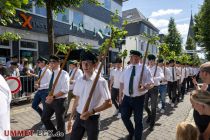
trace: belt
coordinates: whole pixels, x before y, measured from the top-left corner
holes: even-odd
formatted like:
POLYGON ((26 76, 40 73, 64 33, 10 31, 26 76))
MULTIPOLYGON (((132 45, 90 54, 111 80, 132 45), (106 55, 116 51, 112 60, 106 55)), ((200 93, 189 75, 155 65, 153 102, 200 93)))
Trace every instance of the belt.
MULTIPOLYGON (((100 114, 96 114, 89 116, 89 118, 87 119, 93 120, 97 120, 100 116, 100 114)), ((78 114, 79 118, 81 114, 77 112, 77 116, 78 114)))
POLYGON ((125 95, 123 95, 129 98, 134 99, 142 97, 144 95, 146 94, 144 94, 142 95, 133 97, 125 95))

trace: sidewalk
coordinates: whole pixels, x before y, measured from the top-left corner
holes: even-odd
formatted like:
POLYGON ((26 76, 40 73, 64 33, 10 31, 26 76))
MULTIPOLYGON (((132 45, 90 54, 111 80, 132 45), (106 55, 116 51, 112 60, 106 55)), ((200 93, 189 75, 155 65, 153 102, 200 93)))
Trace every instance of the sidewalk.
MULTIPOLYGON (((144 123, 143 140, 175 140, 176 126, 179 122, 185 121, 192 122, 193 124, 192 109, 191 104, 189 100, 189 94, 185 95, 185 99, 173 108, 171 108, 169 104, 165 105, 167 106, 166 114, 162 114, 158 111, 157 113, 155 126, 154 131, 150 132, 148 129, 148 125, 145 123, 146 119, 146 112, 144 112, 144 116, 143 123, 144 123)), ((99 140, 124 140, 125 137, 128 133, 121 119, 117 119, 117 117, 112 117, 114 110, 115 110, 113 106, 112 108, 105 111, 101 114, 101 120, 100 129, 99 140)), ((36 112, 31 108, 31 104, 26 104, 28 105, 17 106, 19 107, 13 107, 11 110, 11 126, 12 130, 27 130, 29 129, 38 130, 40 126, 40 118, 36 112)), ((12 139, 35 140, 45 140, 49 138, 48 136, 43 137, 32 135, 34 136, 30 136, 22 138, 14 138, 12 139)), ((69 135, 68 134, 65 138, 69 140, 69 135)), ((166 101, 168 102, 168 98, 166 101)), ((133 122, 133 118, 132 116, 132 120, 133 122)), ((83 138, 86 139, 88 138, 83 138)))

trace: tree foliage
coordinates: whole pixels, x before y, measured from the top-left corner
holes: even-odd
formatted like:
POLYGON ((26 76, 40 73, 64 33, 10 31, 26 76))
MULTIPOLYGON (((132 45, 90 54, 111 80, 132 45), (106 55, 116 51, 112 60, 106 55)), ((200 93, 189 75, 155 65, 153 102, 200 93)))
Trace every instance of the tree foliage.
POLYGON ((182 44, 182 40, 181 35, 178 31, 176 27, 175 21, 174 18, 170 18, 168 28, 168 33, 165 38, 165 43, 168 44, 169 49, 170 51, 174 51, 176 55, 179 55, 181 52, 182 44))
POLYGON ((19 20, 15 18, 16 12, 16 8, 21 8, 22 6, 27 4, 28 2, 28 0, 1 0, 0 3, 0 23, 5 26, 9 23, 11 23, 9 24, 13 23, 13 20, 17 21, 19 20))
POLYGON ((208 0, 204 0, 204 2, 199 12, 195 17, 195 25, 194 29, 195 33, 195 39, 201 47, 205 47, 206 51, 206 57, 209 61, 210 59, 210 33, 209 35, 210 31, 210 1, 208 0))
POLYGON ((187 40, 186 44, 186 48, 184 49, 189 50, 195 50, 196 48, 195 42, 193 38, 191 37, 190 36, 187 40))

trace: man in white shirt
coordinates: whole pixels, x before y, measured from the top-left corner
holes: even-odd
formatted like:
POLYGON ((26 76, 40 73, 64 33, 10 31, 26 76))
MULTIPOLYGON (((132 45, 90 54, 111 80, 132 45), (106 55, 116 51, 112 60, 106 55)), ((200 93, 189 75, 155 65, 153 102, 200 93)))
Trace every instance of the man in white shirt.
POLYGON ((176 61, 176 70, 177 84, 177 92, 178 90, 177 98, 177 102, 179 102, 181 95, 181 83, 182 85, 181 80, 181 76, 182 70, 181 65, 179 61, 176 61))
POLYGON ((160 94, 162 107, 161 108, 161 113, 165 113, 165 100, 167 91, 167 87, 169 75, 170 75, 169 70, 164 64, 163 62, 165 61, 163 59, 159 59, 158 62, 159 63, 158 66, 162 69, 164 76, 161 80, 160 82, 159 91, 160 94))
POLYGON ((48 92, 49 84, 51 77, 52 73, 47 66, 48 60, 45 58, 40 56, 37 60, 38 68, 39 66, 40 70, 38 74, 38 78, 39 82, 34 84, 35 89, 37 89, 37 91, 35 95, 32 103, 32 107, 40 116, 41 118, 44 111, 45 111, 46 105, 45 101, 47 96, 48 96, 48 92), (43 108, 42 110, 39 106, 40 103, 42 103, 43 108))
POLYGON ((82 71, 78 66, 78 62, 75 60, 70 60, 69 63, 69 69, 70 67, 69 71, 70 81, 69 86, 70 84, 69 88, 68 99, 67 107, 65 112, 65 116, 67 116, 68 111, 71 100, 74 96, 73 94, 73 90, 76 80, 83 76, 83 72, 82 71))
POLYGON ((120 93, 119 98, 121 113, 121 117, 123 121, 123 122, 127 129, 129 133, 127 137, 128 140, 132 140, 133 136, 135 137, 135 140, 139 140, 142 136, 143 126, 142 122, 143 116, 144 101, 145 95, 148 89, 152 86, 154 82, 150 72, 148 68, 145 66, 144 68, 143 79, 141 83, 139 82, 142 69, 143 65, 139 63, 141 58, 142 58, 142 54, 138 51, 132 50, 130 52, 130 62, 131 64, 124 70, 120 79, 120 93), (134 117, 135 129, 130 118, 132 114, 133 113, 134 113, 134 117))
POLYGON ((9 136, 5 136, 4 131, 10 131, 10 108, 11 96, 11 92, 7 83, 3 77, 4 76, 0 75, 0 84, 1 82, 0 87, 0 109, 1 107, 0 112, 0 140, 11 140, 11 137, 9 136))
POLYGON ((154 87, 148 90, 148 91, 145 96, 145 103, 144 107, 146 112, 147 112, 148 116, 147 120, 145 121, 150 124, 150 126, 149 130, 152 131, 153 131, 153 128, 155 124, 156 112, 157 104, 158 92, 158 88, 160 84, 160 82, 163 78, 164 77, 162 69, 158 66, 157 66, 155 62, 156 58, 153 54, 150 54, 147 56, 149 65, 148 67, 152 75, 152 77, 154 81, 154 87), (149 97, 151 100, 151 111, 149 108, 149 103, 148 105, 149 97))
POLYGON ((70 138, 72 140, 81 140, 83 137, 86 130, 87 134, 88 140, 98 140, 99 130, 100 112, 109 108, 112 106, 111 98, 107 82, 104 78, 100 76, 92 96, 88 110, 84 112, 84 108, 88 98, 93 84, 97 74, 95 71, 95 67, 97 60, 96 56, 91 53, 90 51, 84 52, 86 51, 82 52, 80 58, 82 62, 82 67, 84 72, 84 76, 78 79, 75 85, 73 92, 76 97, 73 105, 71 114, 70 118, 68 122, 68 131, 71 133, 70 138), (72 120, 75 115, 76 115, 75 121, 72 127, 72 120))
POLYGON ((115 62, 116 70, 115 68, 112 72, 110 83, 110 88, 112 100, 112 102, 114 105, 116 109, 116 110, 113 115, 118 115, 118 118, 122 117, 121 116, 119 109, 119 101, 118 103, 119 95, 120 81, 119 79, 121 75, 123 70, 122 69, 122 62, 121 58, 117 58, 115 62))
POLYGON ((177 90, 177 78, 175 64, 175 62, 172 58, 169 62, 170 67, 169 68, 170 72, 170 76, 168 80, 168 92, 169 98, 171 102, 171 107, 174 107, 175 106, 175 102, 177 98, 176 94, 177 90))
POLYGON ((65 122, 64 117, 65 107, 64 103, 66 98, 67 98, 69 90, 69 81, 70 81, 68 73, 66 71, 62 70, 60 76, 56 85, 54 85, 54 83, 57 78, 59 71, 61 70, 60 65, 60 58, 54 55, 51 55, 49 61, 50 66, 52 69, 52 74, 49 85, 49 91, 51 91, 55 86, 53 93, 53 97, 52 95, 48 95, 46 98, 46 109, 42 116, 42 121, 44 124, 47 130, 51 130, 54 135, 55 136, 51 138, 54 139, 64 140, 65 138, 65 122), (51 120, 51 118, 54 113, 55 113, 57 125, 57 130, 51 120))

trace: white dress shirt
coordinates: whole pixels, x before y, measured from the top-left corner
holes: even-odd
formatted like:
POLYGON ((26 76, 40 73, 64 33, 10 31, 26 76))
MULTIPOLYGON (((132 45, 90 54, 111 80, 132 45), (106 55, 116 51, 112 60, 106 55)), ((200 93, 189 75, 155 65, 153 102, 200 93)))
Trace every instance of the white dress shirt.
POLYGON ((182 69, 181 67, 176 67, 176 70, 177 80, 180 80, 181 79, 181 75, 182 69))
POLYGON ((114 80, 113 84, 113 88, 115 88, 119 89, 120 87, 120 79, 118 78, 120 78, 122 73, 122 69, 120 69, 118 70, 117 68, 112 71, 112 76, 114 80))
MULTIPOLYGON (((56 98, 57 99, 62 98, 66 98, 68 96, 69 88, 69 80, 70 82, 69 74, 65 71, 63 69, 59 78, 56 87, 55 85, 54 95, 59 94, 57 93, 61 92, 65 94, 61 96, 56 98)), ((59 71, 60 71, 60 68, 54 71, 54 76, 53 83, 54 83, 59 71)))
MULTIPOLYGON (((82 112, 89 96, 90 91, 92 87, 94 80, 96 76, 96 73, 94 72, 90 79, 86 79, 84 76, 79 78, 76 82, 73 90, 73 94, 77 96, 79 96, 79 100, 78 104, 77 109, 76 109, 78 113, 82 114, 82 112)), ((110 91, 109 90, 107 81, 102 77, 99 77, 99 79, 97 83, 94 91, 91 100, 88 111, 92 110, 92 109, 102 105, 103 104, 105 100, 107 100, 111 99, 110 91)))
POLYGON ((11 140, 11 137, 9 136, 5 136, 4 134, 4 130, 9 130, 10 132, 10 108, 11 96, 11 92, 8 85, 5 80, 2 76, 1 74, 0 77, 0 84, 1 82, 0 87, 0 109, 1 107, 0 112, 0 140, 11 140))
POLYGON ((75 68, 69 72, 70 79, 72 83, 73 82, 72 84, 68 84, 71 86, 69 86, 69 90, 73 90, 76 80, 80 78, 81 77, 83 77, 83 73, 81 69, 77 68, 75 68), (73 78, 74 72, 75 74, 74 79, 71 80, 72 76, 73 78), (76 69, 76 74, 75 72, 76 69), (71 71, 72 71, 73 72, 71 72, 71 71), (71 73, 71 76, 70 74, 71 73))
MULTIPOLYGON (((131 96, 129 93, 129 83, 131 74, 133 67, 133 65, 131 65, 127 66, 124 70, 120 79, 120 83, 123 83, 124 85, 123 93, 127 96, 137 97, 138 96, 144 95, 149 90, 143 90, 145 91, 141 92, 138 90, 139 84, 140 76, 142 69, 142 64, 136 64, 135 67, 135 74, 133 82, 133 93, 131 96)), ((154 83, 151 73, 146 65, 144 68, 143 78, 142 83, 144 87, 147 84, 152 84, 154 83)))
POLYGON ((160 81, 164 78, 164 75, 162 70, 158 65, 157 68, 155 76, 154 75, 156 67, 156 65, 155 65, 151 67, 148 67, 150 71, 154 81, 154 86, 159 86, 160 85, 160 81))
POLYGON ((170 82, 174 82, 177 81, 176 68, 174 67, 169 67, 169 69, 170 73, 169 71, 170 75, 168 81, 170 82), (173 74, 172 76, 173 70, 174 68, 174 80, 173 78, 173 74))
MULTIPOLYGON (((52 74, 52 73, 48 68, 45 73, 40 82, 40 88, 39 86, 38 90, 48 89, 50 81, 52 74)), ((43 74, 46 68, 45 66, 44 69, 43 67, 40 75, 41 76, 43 74)))
POLYGON ((161 68, 163 72, 164 77, 160 80, 163 81, 159 84, 162 85, 166 85, 167 84, 170 77, 170 72, 169 68, 162 66, 161 68))

